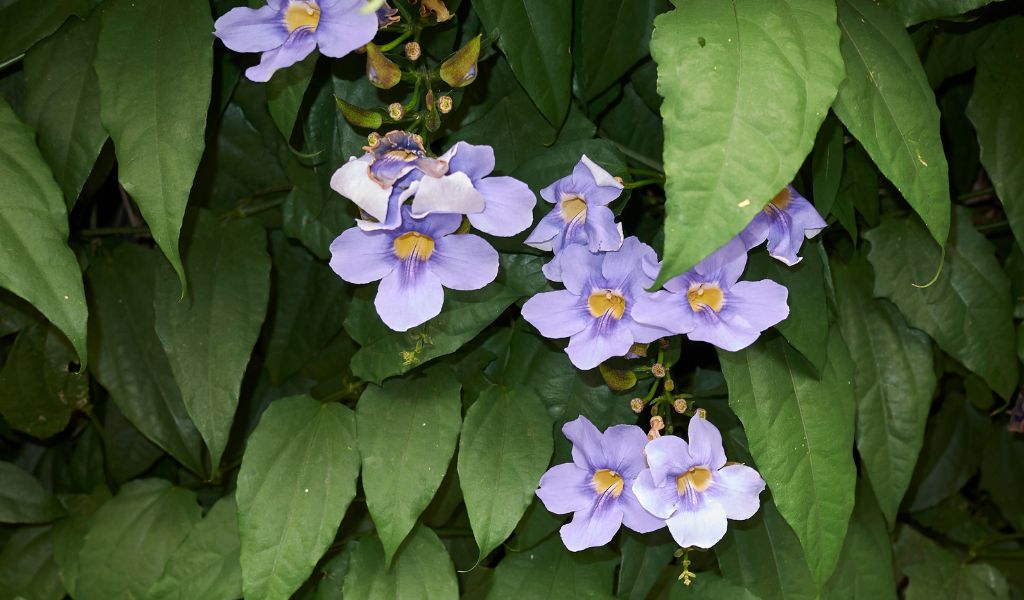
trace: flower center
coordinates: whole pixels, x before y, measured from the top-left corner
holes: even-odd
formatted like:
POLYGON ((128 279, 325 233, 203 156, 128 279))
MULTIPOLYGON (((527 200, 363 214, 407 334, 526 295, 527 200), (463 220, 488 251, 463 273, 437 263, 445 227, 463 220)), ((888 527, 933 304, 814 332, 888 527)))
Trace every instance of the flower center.
POLYGON ((695 466, 676 478, 677 492, 679 496, 683 496, 691 489, 697 492, 703 492, 708 489, 712 481, 712 476, 710 471, 707 467, 701 466, 695 466))
POLYGON ((395 253, 399 259, 405 260, 412 257, 421 261, 425 261, 430 258, 434 250, 435 244, 434 240, 430 236, 417 232, 407 232, 395 238, 393 244, 395 253))
POLYGON ((582 222, 585 222, 587 205, 585 199, 579 196, 573 195, 561 198, 559 207, 560 215, 566 224, 578 219, 582 222))
POLYGON ((598 318, 610 313, 613 318, 617 320, 621 319, 624 313, 626 302, 623 296, 619 293, 607 289, 594 291, 590 296, 588 300, 588 307, 590 312, 593 317, 598 318))
POLYGON ((773 209, 778 210, 783 210, 787 209, 791 201, 791 193, 788 186, 787 186, 774 196, 770 202, 764 207, 763 211, 768 214, 772 213, 773 209))
POLYGON ((624 485, 623 478, 617 472, 607 469, 602 469, 595 472, 593 476, 592 481, 594 488, 598 494, 603 494, 609 490, 611 495, 616 498, 622 493, 624 485))
POLYGON ((299 29, 308 29, 311 33, 317 29, 320 18, 320 9, 318 4, 313 0, 290 0, 284 14, 284 21, 288 32, 291 33, 299 29))
POLYGON ((724 295, 722 290, 717 285, 708 283, 701 283, 692 285, 687 295, 691 309, 695 312, 700 312, 705 306, 717 313, 722 309, 724 302, 724 295))

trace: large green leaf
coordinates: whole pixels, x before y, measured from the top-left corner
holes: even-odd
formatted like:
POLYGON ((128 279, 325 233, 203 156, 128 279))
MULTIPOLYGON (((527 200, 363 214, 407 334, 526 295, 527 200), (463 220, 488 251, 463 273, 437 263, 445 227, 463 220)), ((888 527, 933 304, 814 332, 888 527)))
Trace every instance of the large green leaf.
POLYGON ((126 418, 146 436, 195 473, 202 473, 200 434, 190 420, 164 350, 155 331, 154 290, 156 277, 170 276, 169 270, 155 251, 133 245, 123 245, 108 255, 94 259, 87 274, 94 317, 91 321, 90 352, 92 359, 91 371, 126 418))
MULTIPOLYGON (((812 157, 813 193, 813 201, 821 216, 826 218, 835 211, 833 209, 839 189, 843 171, 844 153, 843 149, 845 132, 842 126, 835 117, 830 116, 825 121, 817 136, 812 157)), ((851 236, 856 238, 855 233, 851 236)))
POLYGON ((204 0, 180 0, 170 3, 160 0, 112 0, 103 4, 102 26, 95 63, 101 94, 101 118, 113 140, 118 162, 118 179, 125 190, 136 201, 155 241, 171 263, 184 287, 185 275, 179 252, 179 234, 193 180, 204 149, 204 133, 211 96, 213 68, 213 26, 208 2, 204 0))
POLYGON ((309 85, 319 54, 315 51, 303 60, 289 68, 278 70, 266 84, 267 105, 271 116, 283 137, 287 140, 291 137, 303 98, 309 85))
POLYGON ((839 0, 839 20, 843 33, 841 46, 848 76, 840 88, 833 109, 849 130, 864 147, 882 172, 899 190, 924 221, 935 240, 944 243, 949 232, 950 210, 948 169, 940 137, 940 114, 922 66, 909 35, 891 13, 871 0, 839 0))
POLYGON ((85 367, 86 359, 86 329, 87 311, 81 275, 75 255, 67 245, 68 229, 67 210, 59 188, 37 147, 31 130, 20 122, 7 102, 0 98, 0 189, 5 190, 0 196, 0 279, 0 287, 7 289, 28 301, 68 337, 85 367))
POLYGON ((189 293, 186 299, 180 300, 178 283, 168 276, 156 280, 155 326, 188 413, 209 447, 212 469, 216 473, 227 441, 238 403, 242 378, 265 317, 270 284, 270 258, 266 251, 266 232, 256 220, 243 220, 224 223, 208 212, 201 211, 185 252, 185 266, 189 284, 189 293))
POLYGON ((161 576, 168 560, 201 518, 200 510, 193 492, 173 486, 167 480, 145 479, 126 484, 114 498, 107 502, 92 516, 84 542, 78 557, 79 563, 76 587, 76 600, 131 600, 144 597, 151 585, 161 576))
POLYGON ((381 387, 369 385, 360 398, 356 413, 366 503, 384 549, 385 565, 389 565, 399 546, 416 524, 418 517, 429 504, 442 482, 455 449, 461 421, 460 385, 446 368, 429 371, 426 377, 389 380, 381 387))
POLYGON ((95 56, 100 27, 100 11, 96 11, 84 22, 72 18, 57 33, 36 46, 26 54, 24 66, 26 77, 26 119, 38 133, 40 150, 52 169, 55 178, 60 185, 69 208, 73 206, 108 136, 100 120, 100 98, 98 82, 92 64, 95 56))
POLYGON ((238 478, 237 499, 244 597, 254 599, 287 598, 305 581, 334 538, 344 514, 355 494, 355 481, 359 468, 354 417, 350 410, 337 403, 322 404, 305 395, 276 400, 263 414, 258 425, 249 438, 238 478))
POLYGON ((584 93, 585 99, 593 98, 617 80, 633 66, 647 55, 654 17, 668 9, 668 2, 664 0, 601 0, 597 2, 579 2, 575 4, 576 17, 573 30, 573 60, 575 64, 576 74, 584 93))
POLYGON ((153 600, 190 600, 194 599, 213 600, 231 600, 242 597, 241 572, 239 560, 239 538, 236 505, 232 496, 221 498, 203 519, 191 531, 169 558, 162 576, 148 591, 146 598, 153 600))
POLYGON ((882 0, 882 3, 898 13, 904 25, 909 26, 926 21, 961 15, 991 3, 994 0, 882 0))
POLYGON ((47 523, 62 516, 66 513, 54 496, 48 491, 31 475, 12 463, 0 461, 0 523, 47 523))
POLYGON ((556 126, 560 125, 569 109, 572 65, 572 58, 569 49, 572 25, 572 2, 568 0, 473 0, 473 6, 479 16, 490 39, 494 39, 505 54, 517 79, 549 122, 556 126))
POLYGON ((1021 100, 1024 95, 1024 73, 1019 66, 1024 63, 1024 17, 1015 17, 1004 22, 978 54, 978 63, 973 92, 967 112, 977 131, 982 163, 997 192, 1019 244, 1024 240, 1024 152, 1020 140, 1024 139, 1024 112, 1021 100))
POLYGON ((940 546, 909 526, 901 528, 896 544, 897 561, 909 581, 904 594, 905 600, 1007 600, 1010 596, 1006 577, 993 566, 983 563, 969 563, 948 549, 940 546))
POLYGON ((892 549, 885 520, 864 480, 858 487, 855 507, 837 569, 826 585, 824 597, 830 600, 872 598, 883 600, 896 600, 896 580, 893 570, 892 549))
POLYGON ((468 292, 447 291, 444 307, 438 316, 406 332, 394 332, 382 323, 376 313, 372 298, 375 290, 365 287, 356 293, 345 322, 346 330, 362 346, 351 362, 352 371, 362 379, 379 383, 389 377, 407 372, 435 358, 454 352, 475 337, 512 304, 522 298, 540 291, 547 285, 539 268, 545 261, 538 257, 523 255, 501 255, 501 268, 497 280, 480 290, 468 292))
POLYGON ((924 431, 937 382, 933 364, 931 340, 923 333, 908 326, 898 311, 888 301, 873 299, 872 288, 874 279, 870 266, 861 255, 848 265, 833 261, 832 270, 839 315, 839 326, 857 368, 852 375, 857 403, 857 447, 886 521, 893 526, 899 505, 908 486, 924 439, 924 431))
POLYGON ((813 146, 817 131, 844 75, 839 49, 839 35, 834 4, 817 0, 738 0, 728 3, 717 0, 678 1, 679 8, 656 19, 651 51, 658 64, 659 93, 665 98, 661 108, 665 129, 664 161, 666 174, 665 260, 656 285, 684 271, 738 234, 772 197, 789 184, 813 146))
POLYGON ((994 425, 984 449, 981 471, 981 487, 988 492, 1005 517, 1020 531, 1024 529, 1024 497, 1021 493, 1017 470, 1024 461, 1024 438, 1009 431, 1006 426, 994 425))
POLYGON ((875 271, 875 294, 889 298, 898 306, 911 325, 928 333, 940 347, 983 378, 1000 396, 1009 397, 1017 383, 1017 362, 1009 280, 996 260, 992 246, 973 228, 969 212, 965 209, 957 212, 953 237, 945 246, 945 256, 928 236, 927 232, 916 219, 892 218, 865 234, 871 245, 869 257, 875 271), (934 276, 939 267, 941 271, 932 285, 924 287, 934 276))
POLYGON ((66 497, 64 501, 70 515, 54 524, 52 538, 53 556, 58 567, 60 579, 71 598, 78 598, 77 585, 81 552, 92 515, 112 496, 105 486, 99 486, 94 489, 90 495, 74 495, 66 497))
POLYGON ((388 566, 384 550, 379 540, 371 537, 360 540, 350 559, 343 586, 344 597, 354 600, 384 600, 406 598, 426 598, 442 600, 453 600, 458 598, 458 584, 452 564, 444 545, 430 529, 420 525, 413 532, 388 566))
POLYGON ((493 587, 485 598, 489 600, 512 600, 528 598, 532 600, 559 600, 567 598, 595 600, 611 598, 613 573, 618 558, 606 549, 594 549, 579 553, 568 552, 558 537, 553 537, 529 551, 511 554, 499 563, 494 575, 493 587))
POLYGON ((53 556, 52 529, 49 525, 18 528, 6 542, 0 554, 0 598, 16 600, 60 600, 65 597, 66 592, 61 582, 59 570, 53 556))
POLYGON ((617 597, 632 600, 645 600, 672 559, 676 546, 666 530, 656 532, 642 535, 631 532, 623 534, 621 546, 621 565, 617 582, 617 597))
POLYGON ((0 4, 0 63, 4 63, 29 49, 34 44, 53 33, 73 14, 85 18, 95 5, 94 0, 54 0, 41 7, 38 0, 7 0, 0 4))
POLYGON ((475 540, 480 550, 479 559, 483 559, 510 535, 532 499, 539 479, 547 467, 552 451, 551 419, 536 394, 528 389, 494 386, 484 391, 467 412, 463 425, 458 460, 458 474, 475 540))
POLYGON ((852 380, 853 364, 838 332, 833 331, 829 339, 826 365, 820 380, 801 355, 782 339, 769 337, 738 353, 718 352, 729 389, 729 405, 740 419, 749 440, 750 452, 769 487, 781 514, 793 528, 803 547, 811 570, 819 584, 824 583, 833 571, 841 549, 852 509, 856 472, 852 454, 855 411, 852 380))

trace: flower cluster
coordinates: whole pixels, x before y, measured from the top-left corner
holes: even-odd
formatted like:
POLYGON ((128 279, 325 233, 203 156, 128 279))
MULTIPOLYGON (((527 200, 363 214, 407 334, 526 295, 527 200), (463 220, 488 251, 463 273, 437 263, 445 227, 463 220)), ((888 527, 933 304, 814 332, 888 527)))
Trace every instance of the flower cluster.
POLYGON ((575 551, 608 544, 622 525, 638 533, 647 533, 667 526, 673 538, 680 547, 710 548, 725 535, 728 519, 743 520, 752 517, 759 508, 759 496, 766 484, 756 470, 745 465, 727 463, 719 430, 702 416, 694 416, 689 421, 687 442, 676 436, 660 436, 650 440, 636 425, 615 425, 602 433, 585 417, 581 416, 563 426, 563 433, 572 443, 572 462, 554 466, 543 475, 536 493, 549 511, 558 514, 573 513, 573 519, 561 528, 560 533, 566 548, 575 551))
POLYGON ((444 299, 443 287, 456 290, 478 290, 494 280, 498 271, 498 254, 483 238, 463 232, 463 214, 473 227, 495 236, 512 236, 531 226, 535 196, 525 183, 509 177, 490 177, 496 163, 492 147, 459 142, 438 158, 429 157, 420 137, 403 131, 393 131, 382 137, 374 136, 363 157, 353 158, 334 173, 330 187, 359 206, 363 215, 355 227, 345 231, 331 244, 331 267, 346 282, 361 284, 380 280, 374 306, 385 324, 396 331, 406 331, 440 314, 444 299))
POLYGON ((763 331, 788 317, 788 289, 771 280, 740 281, 750 249, 767 241, 769 253, 790 266, 800 260, 797 254, 803 239, 817 234, 826 225, 812 206, 789 185, 772 199, 741 234, 711 254, 689 271, 666 282, 664 291, 648 292, 661 267, 654 250, 633 237, 625 238, 608 205, 622 193, 624 185, 584 155, 571 174, 541 191, 542 198, 556 206, 537 226, 525 243, 555 252, 555 256, 543 269, 549 280, 562 283, 566 289, 538 294, 526 302, 521 314, 547 338, 570 338, 566 351, 575 366, 590 370, 609 358, 626 355, 634 343, 649 343, 661 337, 682 333, 694 340, 705 341, 732 352, 752 344, 763 331))

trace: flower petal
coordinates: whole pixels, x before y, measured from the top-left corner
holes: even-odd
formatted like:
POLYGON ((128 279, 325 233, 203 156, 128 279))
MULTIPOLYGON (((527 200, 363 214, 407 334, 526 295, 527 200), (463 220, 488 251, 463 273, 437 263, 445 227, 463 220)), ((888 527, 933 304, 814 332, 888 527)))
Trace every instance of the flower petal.
POLYGON ((607 206, 593 205, 588 205, 585 227, 588 247, 592 252, 617 250, 623 245, 623 238, 619 225, 614 222, 614 214, 607 206))
POLYGON ((565 423, 562 428, 563 435, 573 444, 572 455, 577 467, 586 470, 588 474, 601 469, 607 468, 607 459, 605 458, 601 432, 584 416, 580 415, 575 420, 565 423))
POLYGON ((464 172, 472 181, 477 182, 490 174, 495 169, 495 156, 493 148, 487 145, 475 145, 464 142, 458 142, 439 159, 448 161, 449 171, 464 172))
POLYGON ((475 228, 495 236, 506 237, 520 233, 530 226, 533 220, 533 209, 536 203, 536 196, 525 183, 510 177, 488 177, 476 181, 476 187, 485 200, 483 212, 470 214, 468 218, 475 228))
POLYGON ((524 243, 533 247, 546 251, 551 251, 553 246, 552 241, 564 229, 564 222, 561 218, 557 208, 552 210, 540 220, 535 228, 527 238, 524 243))
POLYGON ((732 352, 740 350, 756 341, 761 332, 746 321, 743 315, 723 310, 719 315, 712 312, 703 312, 697 317, 694 329, 687 333, 688 338, 694 341, 701 341, 713 344, 717 347, 732 352))
POLYGON ((726 461, 721 434, 717 428, 705 418, 695 416, 690 419, 688 426, 688 451, 694 465, 707 467, 714 471, 723 467, 726 461))
POLYGON ((733 238, 695 266, 693 270, 696 274, 693 278, 707 282, 713 282, 727 288, 736 282, 743 273, 747 260, 747 252, 744 243, 738 238, 733 238))
POLYGON ((532 297, 522 306, 521 313, 524 319, 532 325, 545 337, 552 339, 569 337, 580 332, 589 325, 593 318, 579 297, 566 290, 540 293, 532 297))
POLYGON ((323 55, 334 58, 340 58, 348 54, 372 41, 378 30, 378 20, 375 12, 365 13, 361 8, 367 4, 364 0, 322 0, 320 19, 315 33, 318 45, 323 55))
POLYGON ((379 280, 392 272, 399 261, 395 256, 391 235, 380 233, 368 233, 356 228, 350 228, 337 237, 330 246, 331 255, 330 266, 339 277, 350 283, 363 284, 379 280))
POLYGON ((536 493, 548 511, 557 514, 564 514, 584 510, 594 503, 597 497, 592 485, 590 473, 572 463, 565 463, 554 466, 543 475, 536 493))
POLYGON ((435 250, 427 262, 428 267, 439 279, 444 287, 457 290, 477 290, 492 282, 497 276, 499 259, 497 251, 481 238, 470 234, 454 234, 435 239, 435 250))
POLYGON ((602 436, 602 445, 607 462, 604 467, 617 472, 626 480, 634 479, 646 466, 643 452, 648 440, 643 430, 639 426, 622 424, 609 427, 602 436))
POLYGON ((759 495, 767 486, 757 471, 750 467, 738 464, 724 466, 714 474, 712 484, 705 493, 709 499, 719 503, 723 508, 728 519, 743 520, 752 517, 757 511, 760 505, 759 495))
POLYGON ((352 201, 361 209, 379 222, 387 221, 389 202, 392 192, 391 187, 383 187, 370 178, 368 169, 372 160, 368 155, 358 159, 352 158, 335 172, 331 178, 330 185, 333 190, 352 201))
POLYGON ((277 70, 286 68, 302 60, 316 49, 316 41, 313 35, 306 30, 298 29, 290 34, 284 44, 276 48, 264 52, 258 65, 248 68, 245 73, 247 78, 255 82, 267 82, 277 70))
POLYGON ((725 534, 727 527, 726 511, 718 503, 705 501, 698 504, 696 508, 687 503, 680 503, 680 509, 666 522, 673 538, 680 547, 696 547, 708 549, 715 545, 725 534))
POLYGON ((441 281, 422 263, 413 258, 399 264, 395 270, 381 280, 375 300, 375 307, 383 322, 391 329, 402 332, 426 322, 439 314, 443 305, 444 295, 441 281))
POLYGON ((649 442, 645 448, 645 452, 654 486, 670 485, 675 491, 675 478, 686 471, 694 465, 690 458, 687 442, 676 436, 663 436, 649 442))
POLYGON ((636 295, 633 300, 630 316, 639 323, 665 330, 677 334, 689 333, 696 325, 695 313, 690 306, 685 296, 664 291, 659 291, 653 293, 636 295))
POLYGON ((592 280, 596 277, 600 278, 602 263, 605 255, 591 253, 585 246, 572 245, 565 248, 560 254, 559 262, 562 282, 568 290, 577 295, 589 295, 592 287, 592 280))
POLYGON ((288 39, 288 32, 282 21, 280 12, 270 5, 255 9, 237 6, 216 20, 214 35, 220 39, 226 47, 236 52, 264 52, 283 46, 288 39))
POLYGON ((601 271, 604 278, 610 286, 625 290, 632 290, 637 287, 644 288, 649 287, 653 280, 648 278, 643 268, 643 262, 645 258, 649 259, 655 255, 654 250, 634 236, 630 236, 624 240, 617 251, 604 254, 601 271))
POLYGON ((450 213, 463 214, 478 213, 484 210, 485 200, 482 194, 475 188, 473 183, 466 174, 457 172, 438 177, 425 177, 421 180, 418 191, 412 203, 412 214, 416 217, 421 217, 431 213, 450 213))
POLYGON ((748 250, 755 248, 767 240, 771 221, 771 217, 763 211, 759 211, 751 221, 741 232, 738 236, 748 250))
POLYGON ((571 522, 561 527, 560 532, 561 537, 567 549, 574 552, 594 547, 602 546, 610 542, 622 524, 623 514, 617 503, 606 497, 600 499, 584 510, 576 512, 571 522))
POLYGON ((623 524, 628 528, 639 533, 648 533, 665 527, 665 520, 655 516, 642 507, 630 486, 626 486, 618 500, 619 506, 623 513, 623 524))
POLYGON ((623 356, 629 351, 634 342, 633 335, 627 326, 607 315, 596 319, 592 319, 590 324, 582 331, 572 336, 566 351, 572 363, 580 370, 588 370, 596 367, 609 358, 623 356))
POLYGON ((631 487, 631 491, 635 496, 642 508, 654 516, 663 520, 669 518, 676 510, 679 503, 679 498, 674 480, 662 485, 655 485, 650 468, 646 469, 639 474, 631 487))
POLYGON ((779 323, 787 318, 789 314, 788 299, 788 289, 784 286, 770 280, 751 281, 738 282, 728 291, 728 302, 723 312, 740 315, 752 327, 759 331, 763 331, 779 323))

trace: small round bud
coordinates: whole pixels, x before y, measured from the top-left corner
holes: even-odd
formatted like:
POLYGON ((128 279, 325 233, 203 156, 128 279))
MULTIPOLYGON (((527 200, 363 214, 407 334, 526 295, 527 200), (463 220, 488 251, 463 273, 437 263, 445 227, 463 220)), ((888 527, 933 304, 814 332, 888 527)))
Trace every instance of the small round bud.
POLYGON ((447 114, 452 111, 453 105, 453 100, 450 96, 444 95, 439 97, 437 101, 438 109, 442 114, 447 114))
POLYGON ((655 363, 651 368, 651 373, 657 378, 664 378, 666 375, 666 370, 664 366, 660 363, 655 363))
POLYGON ((688 407, 687 401, 683 398, 676 398, 673 403, 673 408, 676 412, 680 414, 684 414, 688 407))
POLYGON ((389 117, 393 120, 397 121, 402 119, 405 113, 404 106, 400 103, 396 102, 389 105, 388 110, 389 117))
POLYGON ((646 357, 647 353, 648 345, 644 344, 634 343, 631 347, 629 352, 635 355, 641 357, 646 357))
POLYGON ((707 417, 706 409, 700 408, 696 410, 696 416, 702 419, 706 419, 707 417))
POLYGON ((404 51, 405 55, 409 60, 414 61, 418 60, 422 54, 421 47, 417 42, 407 42, 404 47, 404 51))
POLYGON ((370 148, 374 148, 380 143, 381 137, 377 132, 372 132, 367 136, 368 146, 370 148))
POLYGON ((655 416, 650 419, 650 423, 651 429, 659 431, 664 430, 665 426, 663 418, 659 416, 655 416))
POLYGON ((645 404, 642 398, 636 397, 630 401, 630 406, 633 412, 638 414, 642 412, 644 408, 645 404))
POLYGON ((675 383, 674 382, 671 378, 667 378, 664 383, 664 387, 665 391, 670 392, 674 391, 675 387, 675 383))

